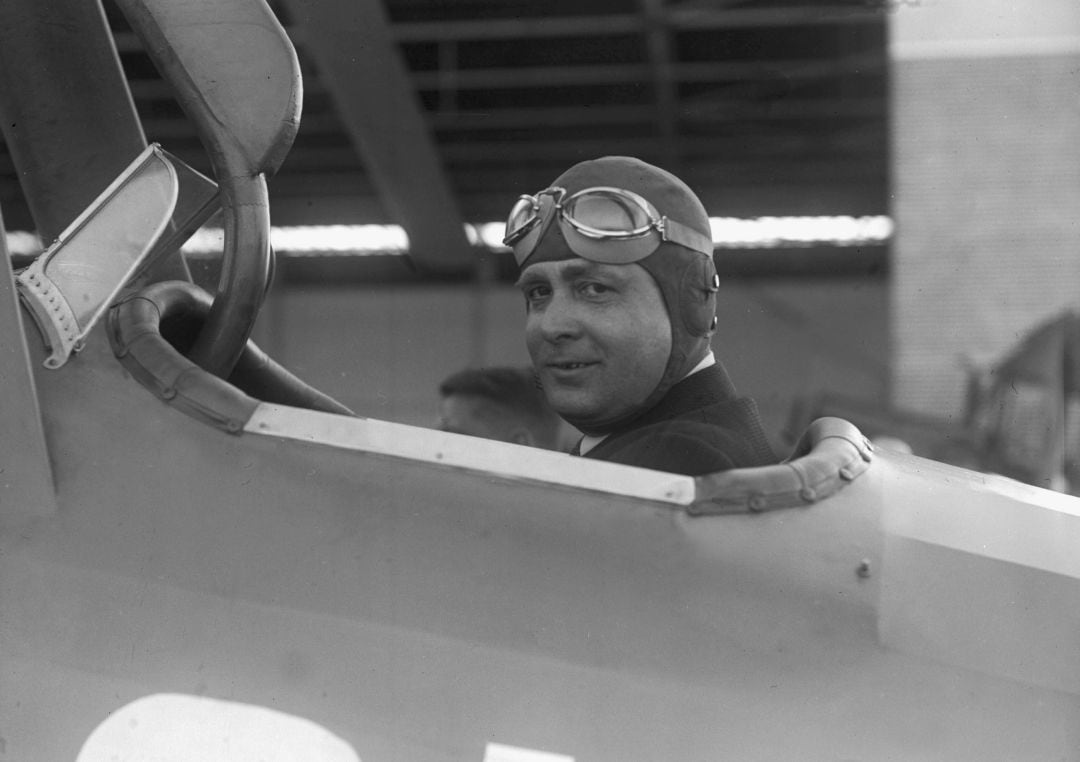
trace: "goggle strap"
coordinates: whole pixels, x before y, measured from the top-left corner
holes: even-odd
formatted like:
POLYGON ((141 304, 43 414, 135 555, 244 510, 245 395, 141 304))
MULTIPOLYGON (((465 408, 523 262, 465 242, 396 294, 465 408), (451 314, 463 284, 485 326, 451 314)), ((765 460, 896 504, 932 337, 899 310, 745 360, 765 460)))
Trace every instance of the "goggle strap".
POLYGON ((672 220, 665 216, 661 220, 661 236, 663 241, 669 241, 698 252, 709 256, 713 256, 714 248, 712 239, 693 229, 672 220))

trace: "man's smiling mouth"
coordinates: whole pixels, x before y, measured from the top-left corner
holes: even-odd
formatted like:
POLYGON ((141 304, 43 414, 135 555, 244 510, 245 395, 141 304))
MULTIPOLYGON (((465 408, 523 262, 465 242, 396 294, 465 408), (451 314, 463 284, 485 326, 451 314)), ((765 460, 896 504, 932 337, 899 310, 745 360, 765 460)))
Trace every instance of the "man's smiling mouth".
POLYGON ((573 370, 597 364, 593 362, 559 362, 557 363, 548 363, 549 367, 559 370, 573 370))

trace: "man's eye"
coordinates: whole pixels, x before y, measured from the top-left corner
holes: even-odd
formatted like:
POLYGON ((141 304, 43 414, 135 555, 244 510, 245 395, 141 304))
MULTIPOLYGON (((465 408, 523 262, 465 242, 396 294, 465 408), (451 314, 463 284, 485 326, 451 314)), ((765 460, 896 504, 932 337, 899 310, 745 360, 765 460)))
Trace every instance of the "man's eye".
POLYGON ((612 289, 608 286, 604 284, 595 282, 588 282, 580 285, 580 289, 586 296, 598 296, 610 292, 612 289))
POLYGON ((522 288, 522 291, 527 301, 535 301, 544 298, 550 294, 550 288, 545 285, 533 285, 522 288))

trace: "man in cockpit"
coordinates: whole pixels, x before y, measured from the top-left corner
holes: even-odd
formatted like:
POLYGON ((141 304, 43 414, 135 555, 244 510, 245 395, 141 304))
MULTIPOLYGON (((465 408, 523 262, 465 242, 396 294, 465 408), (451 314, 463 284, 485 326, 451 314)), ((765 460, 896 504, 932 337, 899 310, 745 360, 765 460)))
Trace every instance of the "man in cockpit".
POLYGON ((708 215, 693 190, 671 173, 631 157, 604 157, 574 165, 540 193, 519 198, 508 218, 505 243, 512 248, 521 273, 517 284, 526 301, 525 339, 536 372, 551 407, 585 435, 574 451, 586 457, 691 475, 776 463, 753 399, 738 396, 728 375, 711 350, 710 341, 716 326, 716 295, 719 287, 708 215))

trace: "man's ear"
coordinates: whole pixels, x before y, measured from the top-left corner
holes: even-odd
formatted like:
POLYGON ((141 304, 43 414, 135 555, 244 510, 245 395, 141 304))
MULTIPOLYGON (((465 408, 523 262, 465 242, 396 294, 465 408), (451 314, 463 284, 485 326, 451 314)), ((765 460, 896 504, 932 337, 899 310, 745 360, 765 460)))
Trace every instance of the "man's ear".
POLYGON ((510 443, 536 447, 536 441, 534 436, 531 431, 524 427, 520 427, 511 431, 509 439, 510 443))

